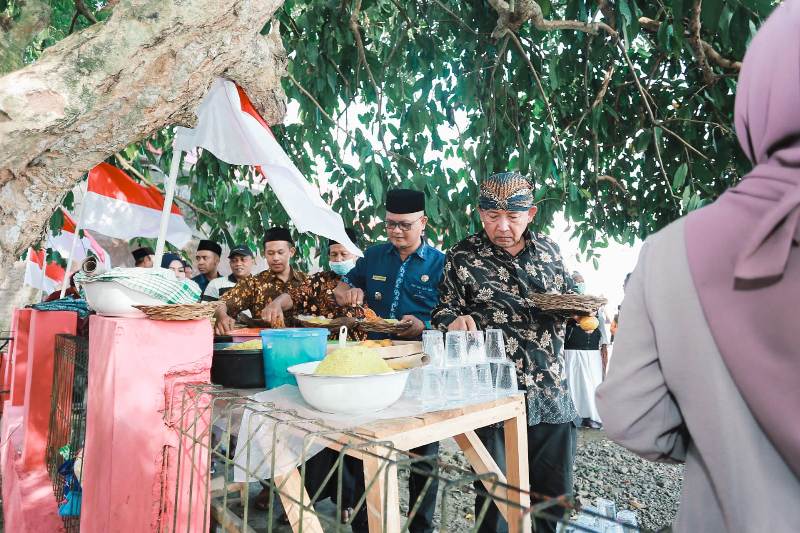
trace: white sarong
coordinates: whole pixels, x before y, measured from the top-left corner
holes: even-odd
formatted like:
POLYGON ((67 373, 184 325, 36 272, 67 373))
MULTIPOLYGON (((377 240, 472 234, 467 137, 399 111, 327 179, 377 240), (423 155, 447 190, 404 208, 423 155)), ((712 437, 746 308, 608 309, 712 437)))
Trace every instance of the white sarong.
POLYGON ((573 402, 578 413, 581 418, 588 418, 598 423, 602 422, 596 406, 595 397, 595 392, 598 386, 602 383, 603 377, 601 352, 597 350, 565 350, 565 362, 568 384, 573 402))

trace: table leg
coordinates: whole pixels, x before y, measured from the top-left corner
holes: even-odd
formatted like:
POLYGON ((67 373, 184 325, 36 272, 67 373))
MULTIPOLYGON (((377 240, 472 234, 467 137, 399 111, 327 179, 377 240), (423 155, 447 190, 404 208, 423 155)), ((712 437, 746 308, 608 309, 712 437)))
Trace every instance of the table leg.
MULTIPOLYGON (((512 487, 518 487, 522 490, 508 490, 507 495, 507 500, 527 510, 530 506, 530 491, 527 433, 527 422, 524 410, 515 417, 504 422, 505 451, 506 455, 506 473, 507 483, 512 487)), ((531 515, 524 511, 523 520, 513 519, 515 513, 511 512, 511 518, 508 522, 509 528, 509 533, 528 533, 531 529, 531 515)))
POLYGON ((273 481, 279 489, 278 492, 287 517, 294 532, 324 533, 318 518, 313 512, 306 510, 302 510, 302 524, 301 521, 301 506, 295 500, 302 502, 306 505, 310 502, 310 498, 306 491, 300 473, 295 467, 289 474, 274 477, 273 481))
POLYGON ((393 454, 382 457, 377 454, 368 452, 362 456, 366 491, 366 501, 368 516, 369 533, 399 533, 401 529, 401 520, 399 512, 399 485, 396 465, 393 454))
MULTIPOLYGON (((476 474, 480 475, 489 473, 497 475, 497 481, 502 484, 507 483, 506 477, 497 464, 480 439, 474 431, 469 431, 453 437, 461 449, 476 474)), ((505 503, 507 496, 505 487, 496 483, 491 480, 482 480, 482 484, 489 495, 495 498, 494 502, 497 506, 501 514, 506 520, 508 519, 507 510, 505 503)))

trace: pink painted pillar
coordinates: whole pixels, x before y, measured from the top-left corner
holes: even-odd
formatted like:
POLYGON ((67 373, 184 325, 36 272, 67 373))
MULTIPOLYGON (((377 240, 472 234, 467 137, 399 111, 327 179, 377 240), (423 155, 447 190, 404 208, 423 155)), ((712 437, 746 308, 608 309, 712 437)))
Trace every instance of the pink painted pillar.
POLYGON ((11 375, 11 406, 22 406, 24 402, 28 352, 28 342, 31 318, 33 311, 32 309, 18 309, 14 310, 12 326, 12 333, 14 337, 14 345, 11 357, 11 365, 10 369, 11 375))
MULTIPOLYGON (((87 430, 83 466, 81 533, 120 531, 128 533, 159 531, 202 531, 207 511, 204 492, 209 490, 204 476, 195 476, 194 486, 180 485, 182 496, 176 503, 176 462, 179 439, 170 410, 173 403, 180 405, 184 383, 209 383, 213 338, 210 322, 206 320, 179 322, 167 322, 138 319, 91 316, 90 328, 89 378, 87 430), (195 495, 190 503, 184 496, 191 491, 195 495), (173 525, 173 513, 181 518, 173 525)), ((208 454, 198 454, 187 464, 187 458, 191 458, 184 447, 182 454, 183 467, 208 475, 208 454)), ((209 415, 206 411, 201 418, 205 427, 209 415)))
POLYGON ((24 433, 22 447, 22 456, 23 468, 29 470, 44 466, 52 400, 52 391, 54 368, 54 351, 56 335, 61 334, 75 335, 77 326, 77 316, 76 312, 60 311, 33 311, 30 322, 30 332, 28 340, 28 351, 23 418, 24 433))

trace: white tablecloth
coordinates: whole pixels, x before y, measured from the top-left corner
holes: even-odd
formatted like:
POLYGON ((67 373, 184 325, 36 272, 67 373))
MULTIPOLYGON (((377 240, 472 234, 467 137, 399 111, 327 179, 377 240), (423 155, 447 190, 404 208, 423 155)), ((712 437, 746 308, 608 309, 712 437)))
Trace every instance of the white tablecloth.
MULTIPOLYGON (((235 468, 234 480, 238 482, 265 479, 288 472, 321 451, 326 446, 317 439, 305 439, 309 431, 319 431, 319 425, 308 424, 305 431, 302 424, 280 425, 276 435, 274 429, 278 421, 245 408, 238 434, 235 463, 250 472, 250 479, 243 468, 235 468), (274 475, 271 462, 273 458, 275 462, 274 475), (276 452, 274 457, 270 453, 274 448, 276 452), (276 441, 273 447, 273 437, 276 441)), ((295 411, 300 417, 317 420, 330 427, 339 430, 354 428, 376 420, 411 417, 443 409, 441 407, 425 407, 418 401, 403 396, 399 401, 387 408, 378 412, 359 415, 343 415, 324 413, 313 408, 304 402, 297 386, 285 385, 275 389, 264 391, 251 396, 254 401, 274 404, 276 408, 295 411)), ((448 404, 444 409, 453 409, 490 400, 486 397, 469 397, 458 403, 448 404)), ((264 409, 277 418, 288 419, 292 418, 264 409)), ((522 394, 515 392, 510 395, 522 394)))

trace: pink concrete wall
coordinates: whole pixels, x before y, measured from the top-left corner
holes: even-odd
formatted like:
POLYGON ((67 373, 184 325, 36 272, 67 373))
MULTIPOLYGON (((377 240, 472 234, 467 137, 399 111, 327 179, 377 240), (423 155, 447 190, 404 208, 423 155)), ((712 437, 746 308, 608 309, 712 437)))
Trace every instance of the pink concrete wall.
POLYGON ((23 418, 24 433, 22 448, 22 460, 25 468, 31 470, 39 466, 44 466, 49 426, 52 397, 54 366, 54 351, 56 335, 61 334, 75 335, 77 324, 77 316, 76 312, 58 311, 34 311, 31 316, 28 343, 28 351, 23 418))
POLYGON ((11 387, 11 404, 14 406, 22 406, 24 402, 28 351, 28 341, 31 317, 33 312, 33 309, 15 309, 12 324, 12 334, 14 337, 14 345, 11 360, 12 362, 10 370, 12 374, 11 387))
MULTIPOLYGON (((169 414, 171 404, 181 400, 183 383, 209 383, 213 339, 210 321, 166 322, 137 319, 92 316, 90 327, 89 381, 87 430, 83 468, 83 492, 81 522, 81 533, 120 531, 128 533, 159 531, 202 531, 207 512, 204 480, 196 476, 192 503, 186 500, 190 486, 181 486, 182 497, 175 502, 179 438, 169 414), (181 518, 173 523, 173 514, 181 518)), ((208 473, 207 455, 188 462, 185 447, 181 459, 185 467, 208 473)))

